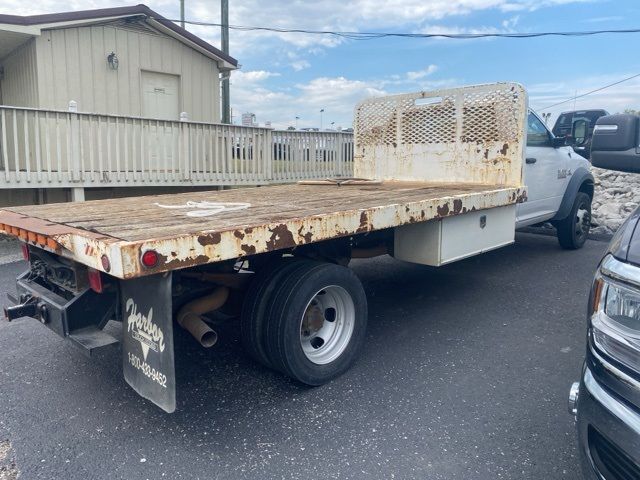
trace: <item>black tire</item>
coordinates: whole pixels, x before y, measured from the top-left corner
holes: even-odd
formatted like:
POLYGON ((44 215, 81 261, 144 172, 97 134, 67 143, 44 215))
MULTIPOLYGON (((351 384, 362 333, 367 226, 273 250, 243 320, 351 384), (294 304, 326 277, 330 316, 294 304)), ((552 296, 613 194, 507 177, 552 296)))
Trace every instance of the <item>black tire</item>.
POLYGON ((563 248, 568 249, 578 249, 582 247, 586 241, 588 237, 591 219, 591 197, 583 192, 578 192, 576 196, 570 213, 565 219, 561 220, 556 223, 558 241, 563 248))
MULTIPOLYGON (((330 263, 308 264, 291 272, 272 297, 266 320, 266 350, 269 361, 274 368, 304 384, 315 386, 324 384, 348 370, 356 361, 365 339, 367 319, 367 304, 365 292, 357 276, 348 268, 330 263), (305 336, 307 350, 311 344, 317 350, 307 354, 303 347, 303 319, 310 318, 310 309, 317 308, 311 302, 331 301, 334 297, 347 306, 323 310, 322 307, 315 311, 321 312, 323 327, 326 321, 329 330, 333 329, 334 334, 329 334, 326 346, 324 341, 317 347, 311 342, 318 337, 305 336), (323 363, 318 363, 318 358, 311 360, 309 355, 325 355, 323 363), (328 319, 327 313, 333 309, 333 319, 328 319), (323 354, 322 347, 327 349, 323 354)), ((320 327, 315 333, 319 335, 325 330, 320 327)))
POLYGON ((266 353, 264 327, 265 311, 270 300, 277 287, 290 271, 298 268, 309 260, 301 260, 294 257, 283 257, 266 264, 256 273, 249 286, 244 298, 240 317, 240 334, 242 343, 245 350, 253 359, 266 366, 272 368, 266 353))

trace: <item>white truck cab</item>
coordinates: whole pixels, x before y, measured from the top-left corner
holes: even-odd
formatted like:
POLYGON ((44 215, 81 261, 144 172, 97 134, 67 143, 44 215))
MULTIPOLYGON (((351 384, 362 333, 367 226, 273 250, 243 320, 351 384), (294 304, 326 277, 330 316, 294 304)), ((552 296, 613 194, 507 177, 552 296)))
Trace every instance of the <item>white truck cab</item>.
POLYGON ((541 120, 533 111, 529 111, 527 117, 527 132, 526 153, 523 176, 528 189, 528 200, 517 206, 516 228, 521 228, 549 221, 557 227, 560 244, 566 248, 578 248, 582 246, 587 237, 590 225, 591 201, 593 197, 593 178, 590 172, 590 162, 574 152, 571 146, 565 144, 565 139, 553 135, 541 120))

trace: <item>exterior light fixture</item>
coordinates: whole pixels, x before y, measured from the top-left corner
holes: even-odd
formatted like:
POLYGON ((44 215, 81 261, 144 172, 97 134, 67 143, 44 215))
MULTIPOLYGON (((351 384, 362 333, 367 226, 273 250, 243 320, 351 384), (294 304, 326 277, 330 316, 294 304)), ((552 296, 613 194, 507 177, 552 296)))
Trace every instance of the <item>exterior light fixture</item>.
POLYGON ((113 70, 117 70, 119 65, 119 60, 117 56, 114 52, 111 52, 107 57, 107 61, 109 68, 113 70))

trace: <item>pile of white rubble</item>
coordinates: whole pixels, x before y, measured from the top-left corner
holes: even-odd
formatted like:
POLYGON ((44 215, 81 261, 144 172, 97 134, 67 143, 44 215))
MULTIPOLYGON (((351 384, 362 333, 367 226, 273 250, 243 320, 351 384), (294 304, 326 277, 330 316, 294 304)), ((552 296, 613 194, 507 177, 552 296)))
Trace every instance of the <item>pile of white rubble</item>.
POLYGON ((592 233, 609 234, 614 233, 627 217, 640 203, 640 174, 624 173, 596 168, 591 168, 595 179, 595 194, 592 206, 592 233))

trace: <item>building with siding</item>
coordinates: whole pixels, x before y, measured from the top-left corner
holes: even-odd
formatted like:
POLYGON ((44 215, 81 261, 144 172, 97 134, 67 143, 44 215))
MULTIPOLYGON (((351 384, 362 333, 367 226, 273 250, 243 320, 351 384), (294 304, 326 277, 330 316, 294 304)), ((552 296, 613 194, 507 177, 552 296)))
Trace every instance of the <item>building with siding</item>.
POLYGON ((137 6, 21 17, 9 15, 0 16, 0 104, 18 106, 66 110, 70 100, 77 102, 78 111, 179 120, 179 112, 187 112, 191 120, 205 122, 220 122, 220 74, 237 68, 237 61, 206 42, 162 17, 144 5, 137 6), (107 59, 113 53, 118 67, 107 59))
MULTIPOLYGON (((220 78, 238 67, 238 61, 143 5, 135 6, 30 16, 0 15, 0 106, 26 107, 39 110, 64 111, 75 108, 80 112, 175 121, 187 118, 192 122, 220 123, 220 78)), ((15 203, 32 203, 22 200, 0 198, 0 204, 15 203)), ((3 145, 0 137, 0 149, 10 150, 11 145, 3 145)), ((27 161, 33 163, 33 144, 27 161)), ((5 118, 9 129, 12 123, 5 118)), ((18 143, 24 143, 17 134, 18 143)), ((29 142, 35 142, 32 134, 29 142)))

